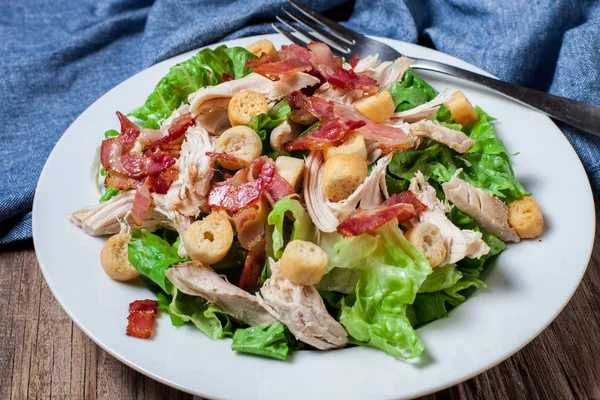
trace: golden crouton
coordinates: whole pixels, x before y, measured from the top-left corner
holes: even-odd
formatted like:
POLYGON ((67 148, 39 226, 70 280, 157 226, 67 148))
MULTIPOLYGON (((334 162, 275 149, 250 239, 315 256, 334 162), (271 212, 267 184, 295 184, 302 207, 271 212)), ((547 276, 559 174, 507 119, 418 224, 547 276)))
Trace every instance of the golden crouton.
POLYGON ((534 238, 538 237, 542 234, 544 226, 543 216, 536 202, 532 197, 524 196, 519 199, 514 201, 508 205, 508 219, 509 223, 516 231, 520 238, 534 238))
POLYGON ((223 259, 228 252, 233 242, 233 230, 229 220, 219 213, 212 213, 200 221, 197 221, 191 224, 187 229, 183 238, 183 243, 185 248, 192 259, 207 265, 215 264, 223 259))
POLYGON ((350 155, 352 154, 357 155, 361 158, 366 161, 367 159, 367 151, 364 139, 362 135, 356 131, 351 131, 348 135, 344 143, 338 146, 330 146, 326 147, 323 151, 323 155, 326 160, 335 156, 340 155, 350 155))
POLYGON ((309 286, 317 284, 321 279, 325 273, 328 263, 328 259, 327 255, 320 247, 313 243, 300 240, 295 240, 288 243, 283 252, 279 265, 279 272, 286 278, 292 282, 301 285, 309 286))
POLYGON ((248 125, 252 117, 262 113, 267 114, 269 110, 267 101, 265 95, 247 90, 236 94, 230 100, 228 107, 228 115, 232 126, 241 125, 248 125))
POLYGON ((388 91, 383 91, 381 93, 358 100, 353 105, 356 110, 371 120, 378 122, 382 122, 392 117, 395 111, 395 105, 393 99, 388 91))
POLYGON ((231 160, 219 159, 219 163, 226 169, 235 170, 249 165, 253 160, 261 155, 262 151, 262 142, 256 132, 252 129, 246 126, 235 126, 223 132, 219 137, 215 146, 215 152, 220 153, 224 153, 238 158, 241 162, 231 160))
POLYGON ((356 154, 349 155, 340 155, 330 158, 325 162, 322 179, 322 188, 323 192, 328 199, 332 201, 337 202, 348 198, 365 179, 367 177, 368 169, 366 161, 356 154))
POLYGON ((458 91, 453 94, 453 98, 445 103, 444 104, 449 110, 451 114, 453 120, 464 127, 470 125, 478 120, 478 117, 477 113, 469 101, 466 97, 461 91, 458 91))
POLYGON ((273 43, 267 39, 263 39, 252 43, 246 47, 248 51, 259 57, 264 53, 270 57, 276 59, 278 58, 278 54, 273 43))
POLYGON ((432 268, 436 267, 442 263, 446 257, 447 253, 447 249, 442 234, 437 226, 428 222, 423 222, 417 224, 405 233, 405 236, 409 242, 422 252, 432 268))
POLYGON ((284 178, 297 193, 298 190, 304 174, 305 163, 303 159, 285 156, 279 156, 275 162, 276 169, 280 176, 284 178))
POLYGON ((113 279, 119 281, 129 281, 138 278, 140 275, 132 264, 128 261, 128 244, 130 240, 130 235, 124 234, 116 234, 109 238, 103 247, 100 256, 100 262, 103 269, 108 276, 113 279))

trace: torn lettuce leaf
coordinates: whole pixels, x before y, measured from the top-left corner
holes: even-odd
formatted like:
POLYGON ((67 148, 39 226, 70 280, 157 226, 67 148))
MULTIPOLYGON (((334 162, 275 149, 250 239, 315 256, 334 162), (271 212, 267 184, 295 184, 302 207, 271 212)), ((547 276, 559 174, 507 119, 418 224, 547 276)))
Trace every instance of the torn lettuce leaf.
POLYGON ((169 312, 184 322, 190 322, 212 339, 217 339, 233 335, 233 330, 232 323, 228 315, 221 311, 219 307, 198 296, 191 296, 181 292, 174 288, 172 300, 169 305, 169 312))
POLYGON ((272 130, 287 119, 288 115, 292 110, 286 98, 279 102, 269 111, 268 115, 263 113, 255 115, 250 119, 249 127, 255 131, 263 141, 269 137, 272 130))
POLYGON ((462 277, 462 273, 456 269, 456 264, 449 264, 444 266, 433 268, 432 272, 423 283, 419 289, 419 293, 434 292, 439 291, 453 287, 462 277))
POLYGON ((340 321, 354 340, 364 345, 378 348, 393 356, 409 359, 418 357, 424 349, 424 345, 413 328, 407 314, 407 306, 413 303, 419 288, 431 272, 431 267, 421 252, 408 242, 394 220, 379 228, 378 236, 362 235, 351 239, 346 248, 355 252, 351 243, 354 239, 374 241, 375 246, 366 257, 366 264, 360 270, 360 277, 354 294, 345 297, 340 317, 340 321), (368 236, 372 239, 360 237, 368 236))
POLYGON ((286 334, 286 328, 279 320, 268 326, 254 326, 246 328, 240 328, 236 329, 233 335, 232 350, 239 352, 252 354, 282 360, 286 360, 290 349, 288 345, 288 338, 286 334))
POLYGON ((313 240, 315 233, 314 227, 311 219, 308 213, 297 199, 297 195, 290 195, 280 200, 274 204, 273 208, 268 217, 268 224, 274 227, 272 235, 273 249, 274 258, 277 259, 281 258, 286 240, 284 229, 284 224, 286 217, 286 213, 290 213, 293 218, 293 224, 289 238, 289 241, 296 240, 300 240, 309 241, 313 240))
POLYGON ((177 253, 177 249, 170 243, 166 240, 155 234, 137 229, 131 233, 131 239, 128 246, 128 259, 140 274, 146 277, 156 284, 167 294, 171 294, 173 290, 173 286, 166 276, 166 271, 171 265, 187 261, 188 259, 181 258, 177 253))
POLYGON ((105 191, 98 201, 101 203, 103 203, 109 200, 123 191, 118 189, 112 188, 106 188, 105 191))
POLYGON ((442 183, 449 181, 454 173, 460 168, 464 169, 459 177, 479 188, 486 190, 507 203, 529 194, 515 177, 510 159, 510 155, 501 140, 497 138, 493 127, 490 123, 493 119, 478 107, 475 108, 480 118, 476 123, 464 130, 475 142, 474 146, 466 153, 458 154, 437 142, 423 149, 409 149, 395 154, 387 170, 394 178, 408 182, 418 170, 422 172, 426 180, 433 180, 438 190, 442 183))
POLYGON ((203 87, 216 85, 222 82, 224 72, 236 79, 247 75, 253 71, 245 66, 245 61, 258 58, 243 48, 238 47, 228 48, 224 44, 214 49, 205 48, 189 59, 171 68, 167 74, 158 83, 143 105, 128 114, 144 122, 144 127, 158 129, 164 120, 168 118, 182 103, 187 103, 188 95, 203 87))

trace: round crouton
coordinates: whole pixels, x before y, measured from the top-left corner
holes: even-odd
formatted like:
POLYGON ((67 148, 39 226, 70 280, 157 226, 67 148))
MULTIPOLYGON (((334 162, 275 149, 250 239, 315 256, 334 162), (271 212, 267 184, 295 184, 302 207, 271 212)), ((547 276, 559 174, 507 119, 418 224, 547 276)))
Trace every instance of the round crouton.
POLYGON ((540 209, 536 202, 532 197, 524 196, 519 199, 514 201, 508 205, 508 219, 509 223, 516 231, 520 238, 534 238, 538 237, 542 234, 544 227, 543 217, 540 209))
POLYGON ((405 233, 405 236, 409 242, 415 246, 418 250, 422 252, 432 268, 436 267, 442 263, 446 257, 447 253, 446 245, 439 229, 436 225, 428 222, 423 222, 417 224, 405 233))
POLYGON ((108 276, 113 279, 119 281, 130 281, 139 277, 140 275, 132 264, 128 261, 128 244, 130 240, 130 235, 126 234, 117 234, 110 237, 103 247, 100 256, 100 262, 103 269, 108 276))
POLYGON ((295 240, 288 243, 283 252, 279 265, 279 272, 286 278, 292 282, 300 285, 311 286, 317 284, 321 279, 325 273, 328 262, 328 258, 326 254, 320 247, 313 243, 300 240, 295 240))
POLYGON ((228 106, 228 115, 232 126, 241 125, 248 125, 252 117, 262 113, 267 114, 269 110, 267 101, 265 96, 259 93, 248 90, 235 94, 231 99, 228 106))
POLYGON ((195 261, 208 265, 216 263, 222 260, 228 252, 231 247, 233 240, 233 230, 229 220, 219 213, 212 213, 200 221, 197 221, 191 224, 186 231, 183 240, 184 246, 191 258, 195 261))
POLYGON ((354 154, 366 161, 367 159, 367 151, 365 142, 364 138, 361 134, 356 131, 351 131, 346 139, 341 145, 337 146, 330 146, 326 147, 323 151, 323 155, 326 160, 335 156, 340 155, 350 155, 354 154))
POLYGON ((265 39, 254 42, 246 47, 248 51, 259 57, 264 53, 270 57, 278 60, 278 54, 273 43, 268 40, 265 39))
POLYGON ((366 161, 359 156, 354 154, 348 155, 338 155, 330 158, 325 161, 322 179, 322 188, 323 192, 328 199, 332 201, 337 202, 348 198, 365 179, 367 177, 368 169, 366 161))
POLYGON ((235 170, 244 167, 251 163, 254 159, 260 156, 262 152, 262 142, 256 132, 252 129, 246 126, 235 126, 223 132, 219 137, 215 146, 215 152, 220 153, 224 153, 235 157, 241 161, 220 159, 219 162, 225 169, 235 170))

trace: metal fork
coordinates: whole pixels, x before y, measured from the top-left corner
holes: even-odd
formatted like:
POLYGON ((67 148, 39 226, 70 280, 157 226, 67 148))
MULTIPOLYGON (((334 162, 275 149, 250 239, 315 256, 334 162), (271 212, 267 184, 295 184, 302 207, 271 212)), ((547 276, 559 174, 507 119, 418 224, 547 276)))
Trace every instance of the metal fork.
MULTIPOLYGON (((485 86, 505 96, 539 111, 551 117, 597 136, 600 136, 600 107, 587 103, 557 96, 536 90, 523 87, 435 61, 411 57, 415 61, 412 68, 434 71, 465 79, 485 86)), ((282 9, 292 21, 277 17, 277 20, 292 32, 298 33, 307 40, 303 40, 273 23, 273 28, 293 42, 302 46, 311 41, 323 41, 330 45, 334 53, 347 59, 357 53, 361 58, 378 53, 382 60, 394 60, 402 55, 391 47, 385 44, 353 31, 293 1, 289 0, 290 4, 295 10, 282 9), (316 32, 320 37, 315 36, 316 32)))

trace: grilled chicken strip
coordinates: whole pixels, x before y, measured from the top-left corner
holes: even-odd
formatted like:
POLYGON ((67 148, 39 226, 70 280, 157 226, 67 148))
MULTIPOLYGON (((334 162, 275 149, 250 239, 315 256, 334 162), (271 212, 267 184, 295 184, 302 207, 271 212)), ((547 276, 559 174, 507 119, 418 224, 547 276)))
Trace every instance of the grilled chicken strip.
POLYGON ((481 228, 505 241, 519 242, 520 238, 516 232, 508 223, 508 207, 499 199, 484 190, 477 188, 455 176, 448 182, 441 184, 447 199, 454 203, 459 209, 476 220, 481 228))
POLYGON ((410 124, 410 133, 416 137, 428 137, 438 142, 443 144, 460 153, 465 153, 476 143, 466 135, 463 132, 445 127, 436 122, 429 120, 423 120, 416 123, 410 124))
POLYGON ((297 339, 318 349, 323 350, 342 347, 347 344, 347 335, 344 329, 327 311, 320 295, 314 286, 301 286, 293 283, 278 273, 277 263, 269 259, 272 276, 268 279, 260 290, 261 303, 274 317, 283 322, 297 339))
POLYGON ((218 306, 222 311, 238 320, 253 326, 264 326, 272 324, 275 320, 267 310, 260 304, 258 299, 254 296, 236 286, 231 284, 218 275, 214 270, 198 262, 192 261, 180 264, 166 270, 166 274, 168 278, 178 290, 189 295, 202 297, 209 302, 218 306))

